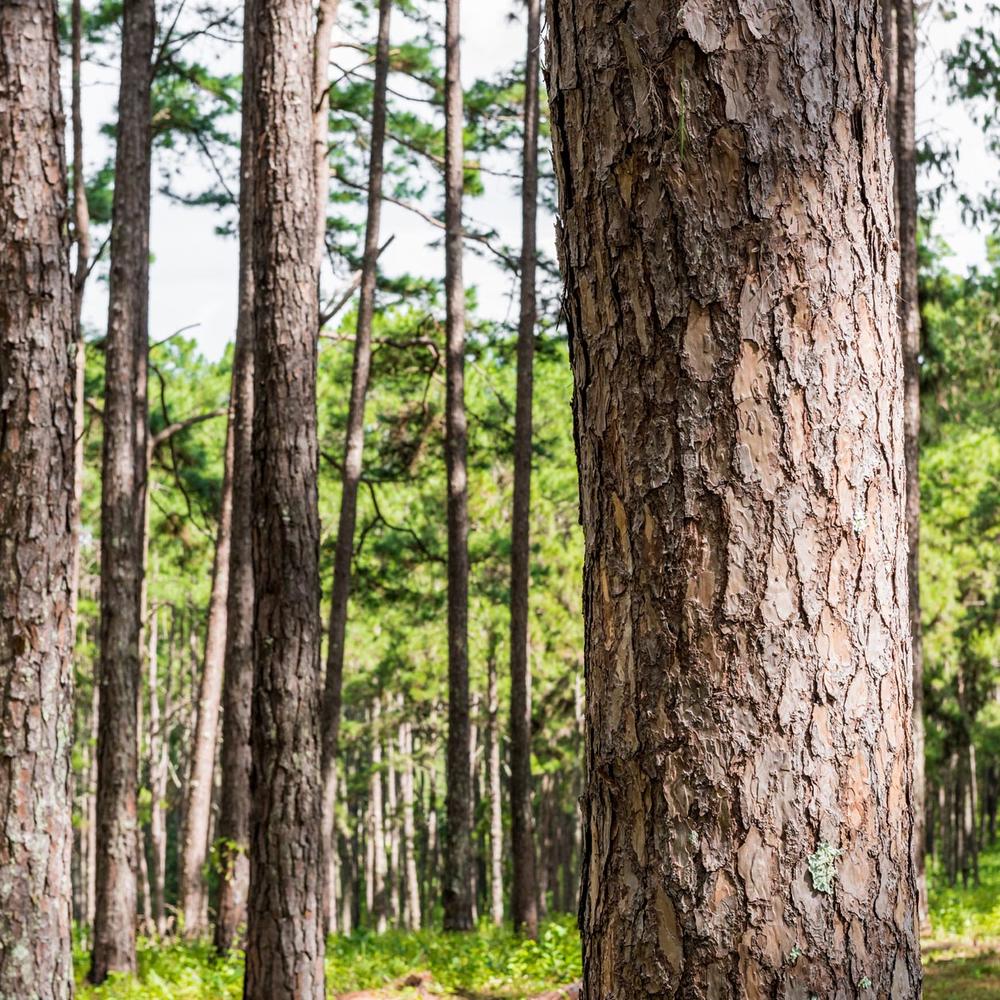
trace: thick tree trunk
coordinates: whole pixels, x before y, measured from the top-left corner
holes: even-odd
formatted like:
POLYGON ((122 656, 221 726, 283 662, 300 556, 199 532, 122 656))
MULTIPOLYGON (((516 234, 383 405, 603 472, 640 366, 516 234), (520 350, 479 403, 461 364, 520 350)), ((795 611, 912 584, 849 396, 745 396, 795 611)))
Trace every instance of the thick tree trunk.
POLYGON ((661 0, 551 0, 550 89, 562 225, 560 245, 575 379, 575 411, 584 534, 588 748, 583 890, 584 994, 589 1000, 637 997, 836 996, 864 981, 876 996, 913 997, 921 990, 909 794, 912 759, 906 568, 902 374, 897 325, 889 149, 878 101, 879 22, 874 0, 780 0, 763 13, 735 0, 665 7, 661 0))
POLYGON ((498 719, 499 706, 498 701, 496 652, 495 641, 488 660, 488 701, 487 760, 490 812, 490 912, 493 923, 497 926, 502 926, 504 914, 503 878, 503 826, 501 780, 501 752, 498 719))
POLYGON ((202 671, 200 681, 185 819, 181 842, 181 911, 184 934, 191 938, 203 937, 208 927, 208 893, 203 871, 207 859, 215 763, 218 741, 218 720, 223 683, 227 632, 227 608, 229 584, 233 494, 233 475, 235 422, 233 415, 234 404, 231 392, 224 459, 224 471, 202 671))
POLYGON ((532 413, 534 341, 537 316, 535 280, 538 167, 540 0, 528 0, 527 50, 525 76, 524 141, 522 172, 522 239, 520 269, 520 314, 517 353, 517 387, 515 412, 514 479, 511 562, 510 685, 511 836, 513 869, 511 904, 515 929, 535 939, 538 933, 536 866, 532 806, 530 664, 529 658, 530 486, 532 466, 532 413))
POLYGON ((95 925, 90 980, 102 983, 109 972, 135 970, 137 775, 137 701, 140 675, 144 532, 146 432, 146 371, 149 249, 152 55, 155 31, 154 0, 135 0, 124 5, 122 36, 122 67, 115 167, 108 322, 106 348, 102 470, 100 710, 98 746, 98 845, 95 925))
MULTIPOLYGON (((389 65, 390 19, 392 0, 380 0, 375 75, 366 229, 347 427, 345 437, 339 520, 334 562, 324 696, 322 766, 324 853, 327 857, 335 850, 334 837, 337 749, 339 734, 345 641, 359 485, 362 471, 364 440, 364 413, 370 373, 383 183, 386 122, 386 96, 389 65)), ((333 905, 328 892, 324 907, 328 913, 333 905)))
MULTIPOLYGON (((245 923, 249 882, 250 796, 251 747, 250 734, 253 679, 253 618, 254 586, 252 556, 252 440, 254 401, 253 292, 253 264, 251 219, 253 208, 251 131, 253 96, 249 89, 254 49, 249 31, 244 35, 244 73, 239 236, 239 291, 237 327, 230 395, 230 423, 232 434, 232 501, 223 686, 223 729, 220 767, 222 776, 220 811, 216 846, 220 883, 214 938, 215 948, 222 954, 236 946, 239 929, 245 923)), ((250 21, 255 0, 248 0, 243 16, 250 21)))
POLYGON ((251 737, 252 741, 250 875, 244 1000, 321 1000, 324 995, 319 703, 319 614, 316 401, 317 278, 315 264, 316 212, 312 157, 311 4, 305 0, 255 0, 246 28, 253 50, 250 91, 253 166, 254 372, 253 478, 254 680, 251 737))
POLYGON ((58 14, 56 3, 13 2, 0 5, 0 277, 0 700, 0 996, 61 1000, 72 996, 70 745, 72 729, 72 577, 75 559, 72 523, 74 500, 73 300, 66 229, 67 186, 63 143, 64 121, 59 81, 58 14))
POLYGON ((928 922, 924 843, 925 774, 922 634, 919 581, 920 490, 919 481, 920 379, 921 322, 918 297, 917 199, 915 108, 916 15, 913 0, 896 0, 897 75, 895 126, 895 188, 900 256, 899 313, 904 375, 904 431, 906 474, 906 525, 909 544, 908 569, 909 616, 912 641, 913 737, 914 760, 912 801, 914 854, 917 873, 921 924, 928 922))
POLYGON ((446 823, 448 861, 443 878, 442 895, 445 930, 472 930, 473 924, 472 810, 468 657, 468 575, 467 424, 464 399, 465 293, 462 272, 463 241, 464 101, 460 71, 460 0, 446 0, 445 142, 446 386, 446 431, 448 570, 448 713, 446 823))

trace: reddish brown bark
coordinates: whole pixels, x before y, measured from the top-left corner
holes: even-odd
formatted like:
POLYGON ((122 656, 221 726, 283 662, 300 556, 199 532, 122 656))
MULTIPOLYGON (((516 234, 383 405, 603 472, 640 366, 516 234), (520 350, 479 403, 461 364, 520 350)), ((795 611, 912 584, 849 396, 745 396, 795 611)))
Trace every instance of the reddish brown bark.
POLYGON ((67 189, 63 139, 65 125, 59 83, 58 14, 56 3, 13 2, 0 5, 0 266, 0 694, 0 996, 62 1000, 72 996, 71 901, 70 739, 72 728, 72 625, 71 584, 74 562, 72 512, 74 507, 73 300, 66 232, 67 189))
POLYGON ((194 938, 204 935, 208 926, 207 884, 203 872, 207 858, 215 762, 218 740, 218 721, 223 682, 226 641, 233 497, 234 426, 233 413, 234 402, 231 396, 224 457, 224 470, 202 670, 200 679, 194 739, 181 844, 181 911, 184 935, 194 938))
POLYGON ((904 501, 903 386, 894 297, 898 263, 893 243, 890 153, 879 103, 879 22, 874 0, 781 1, 764 10, 733 0, 665 7, 660 0, 554 0, 550 5, 550 90, 562 228, 560 246, 572 349, 585 563, 588 788, 584 800, 584 995, 591 1000, 673 997, 833 996, 857 989, 879 996, 918 997, 920 982, 909 792, 912 759, 904 501))

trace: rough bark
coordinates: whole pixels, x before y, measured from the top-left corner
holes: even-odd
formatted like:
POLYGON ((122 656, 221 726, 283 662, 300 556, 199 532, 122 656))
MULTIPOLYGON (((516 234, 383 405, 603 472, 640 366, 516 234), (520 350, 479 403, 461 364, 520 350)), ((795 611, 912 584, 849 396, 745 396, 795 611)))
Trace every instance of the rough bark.
POLYGON ((463 239, 462 206, 464 159, 464 100, 460 72, 460 0, 446 0, 445 144, 446 433, 448 573, 448 710, 446 824, 448 863, 444 873, 442 891, 445 930, 459 931, 473 929, 472 807, 468 659, 468 575, 467 422, 464 403, 465 295, 462 271, 463 239))
POLYGON ((231 393, 224 457, 224 469, 202 669, 200 680, 184 827, 181 838, 181 911, 184 934, 191 938, 202 937, 207 930, 208 906, 207 884, 203 872, 208 854, 215 762, 218 743, 218 723, 225 663, 233 497, 233 473, 235 424, 233 417, 234 401, 231 393))
POLYGON ((59 1000, 72 996, 70 750, 72 727, 72 625, 71 586, 75 546, 72 528, 74 493, 73 303, 67 239, 67 191, 63 136, 65 126, 59 82, 58 15, 56 3, 15 2, 0 6, 0 448, 0 831, 0 996, 59 1000))
POLYGON ((766 9, 734 0, 666 6, 659 0, 551 0, 549 73, 568 323, 571 335, 585 561, 584 592, 588 717, 583 896, 584 994, 590 1000, 640 997, 848 996, 862 981, 874 996, 919 996, 916 889, 910 844, 911 706, 906 578, 902 370, 894 300, 898 262, 893 243, 890 154, 879 102, 879 21, 874 0, 780 0, 766 9))
POLYGON ((252 529, 254 597, 250 876, 244 997, 248 1000, 322 1000, 324 992, 322 894, 321 805, 319 773, 319 613, 316 404, 317 282, 315 263, 315 191, 312 160, 311 5, 307 0, 256 0, 246 25, 253 52, 250 81, 252 174, 254 397, 252 481, 252 529))
POLYGON ((101 528, 101 626, 97 812, 98 844, 95 925, 90 980, 101 984, 110 971, 132 971, 135 967, 137 775, 137 699, 139 682, 143 575, 146 433, 145 379, 147 340, 151 122, 150 105, 155 18, 154 0, 135 0, 124 5, 122 32, 122 62, 112 218, 109 311, 106 345, 101 528))
MULTIPOLYGON (((236 946, 240 927, 245 923, 249 882, 250 794, 251 749, 250 732, 253 674, 253 616, 254 590, 251 537, 252 443, 254 400, 253 323, 252 189, 251 120, 253 109, 249 85, 253 55, 252 40, 247 32, 244 39, 243 103, 239 236, 239 273, 238 314, 230 395, 232 439, 232 501, 223 688, 223 728, 220 764, 222 779, 216 851, 220 882, 214 938, 215 948, 222 954, 236 946)), ((254 0, 245 5, 244 18, 251 20, 254 0)))
POLYGON ((513 511, 512 515, 510 653, 510 776, 512 863, 511 907, 515 929, 533 938, 538 934, 536 867, 532 806, 530 662, 529 657, 530 501, 532 461, 532 410, 534 341, 537 316, 536 297, 536 230, 538 189, 539 43, 540 0, 528 0, 522 177, 522 239, 520 265, 520 313, 517 353, 517 382, 515 416, 513 511))
MULTIPOLYGON (((362 472, 364 441, 364 413, 370 374, 383 184, 386 123, 386 96, 389 65, 390 20, 392 0, 380 0, 376 57, 366 227, 347 425, 345 436, 338 528, 334 559, 324 696, 322 764, 324 853, 327 858, 334 850, 337 748, 340 723, 345 642, 359 486, 362 472)), ((328 883, 325 904, 328 913, 333 906, 328 883)), ((326 165, 324 144, 323 170, 326 165)))
POLYGON ((912 644, 913 737, 913 844, 917 874, 921 923, 928 921, 924 845, 925 778, 922 633, 919 579, 920 495, 919 476, 920 376, 921 322, 918 297, 918 258, 917 237, 918 215, 915 108, 916 15, 913 0, 896 0, 896 67, 897 73, 895 127, 895 195, 897 207, 897 234, 900 251, 899 314, 902 349, 904 385, 904 431, 906 474, 906 523, 908 542, 908 579, 909 615, 912 644))

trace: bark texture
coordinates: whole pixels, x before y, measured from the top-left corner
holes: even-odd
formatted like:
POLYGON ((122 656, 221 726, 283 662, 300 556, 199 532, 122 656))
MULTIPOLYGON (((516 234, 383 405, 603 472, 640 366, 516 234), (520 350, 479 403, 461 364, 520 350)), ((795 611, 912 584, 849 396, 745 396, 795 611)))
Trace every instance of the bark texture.
POLYGON ((449 862, 443 876, 442 896, 445 930, 471 930, 473 926, 472 815, 468 656, 468 575, 467 423, 464 400, 465 295, 462 271, 463 240, 462 219, 464 152, 463 94, 460 73, 460 0, 446 0, 445 149, 446 430, 448 573, 448 710, 446 827, 449 862))
POLYGON ((520 310, 517 355, 517 385, 515 411, 514 478, 511 561, 510 688, 511 830, 513 865, 511 902, 514 928, 534 938, 538 933, 536 861, 532 807, 530 665, 529 656, 530 497, 532 462, 532 413, 534 341, 537 316, 536 297, 536 229, 538 192, 539 44, 540 0, 528 0, 528 10, 524 119, 524 145, 522 169, 522 241, 520 267, 520 310))
MULTIPOLYGON (((365 241, 341 484, 341 498, 334 561, 324 698, 322 764, 324 855, 328 859, 333 855, 337 776, 337 750, 340 723, 345 642, 359 486, 362 472, 364 441, 364 413, 370 375, 383 184, 390 27, 392 0, 380 0, 376 56, 365 241)), ((325 906, 331 912, 333 886, 328 878, 325 906)), ((327 170, 324 145, 323 172, 327 170)))
MULTIPOLYGON (((244 37, 239 244, 239 302, 230 398, 232 438, 232 502, 223 687, 223 728, 221 757, 221 800, 216 843, 220 882, 214 937, 215 948, 223 954, 236 946, 240 927, 245 924, 249 883, 250 795, 251 748, 250 736, 253 677, 253 630, 254 584, 252 558, 252 444, 254 396, 253 334, 252 173, 253 157, 251 153, 253 104, 249 84, 252 75, 253 41, 248 31, 244 37)), ((243 15, 249 24, 255 0, 247 0, 243 15)))
POLYGON ((58 5, 14 0, 0 5, 0 693, 0 996, 63 1000, 72 996, 70 756, 72 725, 72 627, 71 582, 74 566, 74 445, 73 300, 67 237, 67 191, 63 136, 65 125, 59 84, 58 5))
POLYGON ((915 113, 916 15, 913 0, 896 0, 897 73, 895 127, 895 188, 897 211, 897 231, 900 253, 899 313, 904 375, 904 428, 906 475, 906 524, 909 543, 908 570, 909 613, 912 644, 913 734, 914 761, 913 780, 913 839, 922 923, 927 917, 924 834, 926 801, 924 734, 922 633, 919 576, 920 499, 919 466, 921 322, 918 297, 918 257, 917 238, 918 212, 915 113))
POLYGON ((910 847, 911 702, 907 602, 902 368, 894 303, 898 263, 893 245, 890 154, 880 107, 880 23, 874 0, 781 0, 766 7, 737 0, 666 5, 660 0, 551 0, 549 73, 568 319, 571 335, 585 564, 588 786, 584 800, 584 995, 591 1000, 621 1000, 650 995, 689 998, 788 997, 919 996, 915 879, 910 847))
POLYGON ((124 4, 122 32, 122 64, 112 217, 109 313, 106 346, 102 473, 100 689, 98 751, 96 909, 90 981, 101 984, 110 971, 132 971, 135 967, 137 776, 137 701, 140 665, 146 473, 146 391, 151 125, 150 100, 155 22, 154 0, 133 0, 124 4))
POLYGON ((315 192, 312 155, 313 122, 311 4, 308 0, 256 0, 246 26, 253 50, 250 91, 252 110, 250 149, 253 155, 254 385, 253 461, 254 687, 251 726, 251 831, 245 991, 246 1000, 322 1000, 324 994, 319 753, 319 659, 321 632, 319 617, 316 402, 317 277, 315 263, 315 192))
POLYGON ((224 458, 224 471, 213 567, 212 587, 209 604, 193 746, 181 843, 181 909, 184 935, 193 938, 202 937, 207 930, 208 904, 207 884, 203 870, 207 859, 216 754, 218 742, 218 723, 224 672, 226 641, 233 496, 234 426, 233 414, 234 402, 231 394, 224 458))

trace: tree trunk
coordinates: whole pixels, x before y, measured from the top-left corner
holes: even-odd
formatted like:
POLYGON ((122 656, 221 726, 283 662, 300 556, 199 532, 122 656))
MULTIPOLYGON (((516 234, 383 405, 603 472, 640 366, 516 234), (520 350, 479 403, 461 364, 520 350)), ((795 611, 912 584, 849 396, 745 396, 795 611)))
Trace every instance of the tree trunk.
POLYGON ((189 938, 201 938, 207 931, 208 901, 207 886, 203 872, 207 859, 216 752, 218 743, 218 719, 223 684, 227 629, 227 609, 230 569, 233 490, 234 435, 233 398, 231 393, 224 459, 224 471, 202 671, 200 681, 184 828, 181 841, 181 909, 183 932, 189 938))
POLYGON ((153 607, 149 617, 149 647, 147 657, 148 693, 149 701, 149 777, 151 798, 150 817, 150 837, 152 868, 150 875, 151 911, 156 933, 162 937, 166 932, 165 892, 166 832, 165 802, 169 767, 169 743, 165 729, 165 719, 169 717, 169 672, 172 665, 168 657, 167 672, 168 680, 165 686, 167 697, 162 715, 160 709, 158 666, 158 609, 153 607))
MULTIPOLYGON (((239 285, 238 314, 230 397, 230 418, 232 457, 232 500, 223 687, 223 732, 220 765, 222 776, 221 799, 216 848, 220 887, 213 944, 221 954, 237 946, 239 929, 246 921, 249 868, 251 747, 250 738, 253 673, 253 620, 254 586, 252 558, 252 439, 254 400, 253 295, 253 264, 251 219, 253 208, 251 130, 254 97, 249 89, 253 56, 252 39, 248 31, 244 37, 243 108, 239 208, 239 285)), ((248 0, 243 16, 250 21, 255 0, 248 0)))
POLYGON ((878 102, 879 23, 874 0, 780 1, 757 13, 736 0, 665 7, 661 0, 553 0, 550 7, 550 90, 562 227, 560 241, 575 382, 575 412, 585 549, 584 593, 588 718, 583 899, 584 996, 591 1000, 642 997, 836 996, 864 979, 879 996, 918 997, 920 980, 908 791, 912 768, 901 362, 896 318, 889 147, 878 102))
POLYGON ((371 917, 376 933, 384 933, 387 926, 387 878, 384 824, 383 782, 382 767, 383 759, 381 737, 381 702, 376 698, 371 713, 371 728, 373 736, 369 790, 370 802, 370 830, 373 889, 371 917))
POLYGON ((397 927, 401 925, 401 891, 399 819, 397 775, 391 741, 388 742, 386 754, 387 766, 386 770, 387 814, 386 830, 389 880, 388 891, 388 916, 390 924, 397 927))
POLYGON ((75 386, 74 409, 74 483, 71 522, 75 542, 70 582, 73 631, 75 639, 80 573, 81 548, 79 544, 84 467, 85 393, 86 357, 81 317, 84 293, 90 261, 89 209, 84 176, 81 77, 82 55, 82 23, 81 0, 71 0, 71 109, 73 144, 73 229, 76 257, 73 279, 74 380, 75 386))
POLYGON ((909 618, 912 640, 913 742, 914 759, 912 803, 913 823, 913 847, 917 874, 920 923, 925 926, 928 921, 924 844, 925 775, 922 633, 919 582, 920 496, 919 487, 920 374, 921 322, 918 297, 918 261, 917 232, 918 220, 915 107, 916 16, 913 0, 896 0, 897 75, 895 126, 895 191, 897 207, 897 233, 900 251, 899 315, 902 347, 904 387, 904 444, 906 468, 906 523, 909 546, 908 567, 909 618))
MULTIPOLYGON (((322 767, 324 852, 327 856, 334 851, 337 746, 339 733, 345 641, 359 485, 362 471, 364 439, 364 413, 370 373, 383 183, 386 122, 386 95, 389 66, 389 35, 392 0, 380 0, 376 57, 366 229, 347 427, 345 437, 339 520, 334 560, 324 698, 322 767)), ((333 904, 328 892, 325 904, 328 913, 333 904)))
POLYGON ((515 415, 513 512, 512 516, 510 642, 510 760, 511 830, 513 866, 511 904, 515 930, 535 939, 538 933, 536 862, 532 812, 530 663, 529 659, 530 485, 532 466, 532 413, 534 341, 537 316, 535 282, 538 167, 540 0, 528 0, 527 46, 525 76, 524 141, 522 172, 522 239, 520 269, 520 315, 517 354, 517 385, 515 415))
POLYGON ((73 725, 72 604, 74 479, 73 302, 66 231, 66 172, 63 141, 64 121, 59 81, 58 12, 55 3, 0 3, 0 260, 0 831, 0 996, 61 1000, 72 996, 70 745, 73 725))
POLYGON ((254 416, 252 461, 254 614, 250 870, 244 998, 248 1000, 321 1000, 324 994, 322 888, 321 805, 319 770, 319 613, 316 408, 317 282, 315 263, 315 191, 312 160, 311 5, 307 0, 255 0, 245 29, 252 45, 251 83, 252 217, 254 285, 254 416))
POLYGON ((154 0, 135 0, 124 5, 122 32, 122 63, 112 220, 108 331, 106 342, 103 456, 102 463, 100 712, 98 746, 98 846, 95 924, 90 981, 98 985, 113 971, 135 970, 137 775, 137 701, 140 677, 144 534, 146 431, 146 373, 149 249, 152 55, 155 31, 154 0))
POLYGON ((333 29, 336 23, 340 0, 319 0, 312 51, 312 88, 314 96, 313 131, 313 172, 315 184, 315 203, 317 215, 316 236, 316 266, 318 283, 325 251, 325 244, 329 183, 329 155, 328 151, 330 102, 329 97, 329 63, 333 29))
POLYGON ((413 739, 411 723, 404 720, 400 723, 399 736, 399 750, 402 768, 401 779, 402 818, 403 824, 402 849, 405 886, 404 926, 409 930, 418 930, 421 926, 421 905, 415 846, 413 739))
POLYGON ((503 875, 503 821, 500 765, 501 755, 498 720, 498 706, 496 643, 494 638, 488 661, 488 704, 487 763, 490 809, 490 907, 491 919, 496 926, 502 926, 504 914, 503 875))
POLYGON ((468 655, 468 572, 467 424, 464 398, 465 294, 462 270, 463 243, 464 101, 460 71, 460 0, 446 0, 445 143, 445 167, 446 421, 448 573, 448 712, 446 822, 448 861, 443 877, 442 896, 445 930, 460 931, 473 929, 472 822, 468 655))
POLYGON ((966 753, 966 762, 968 773, 968 793, 965 811, 965 838, 969 854, 968 867, 971 872, 973 884, 977 889, 980 883, 979 868, 979 850, 978 829, 976 820, 978 805, 978 787, 975 742, 969 737, 966 753))

